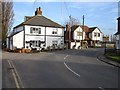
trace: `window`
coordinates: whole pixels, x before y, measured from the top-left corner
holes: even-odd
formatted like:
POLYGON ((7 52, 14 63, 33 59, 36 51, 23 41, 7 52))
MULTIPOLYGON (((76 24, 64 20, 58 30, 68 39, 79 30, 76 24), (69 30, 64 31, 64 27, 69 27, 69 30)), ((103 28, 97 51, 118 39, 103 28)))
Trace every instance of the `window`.
POLYGON ((94 35, 94 37, 100 37, 100 33, 95 32, 94 35))
POLYGON ((100 33, 98 33, 98 37, 100 37, 100 33))
POLYGON ((97 33, 94 33, 94 37, 97 37, 97 33))
POLYGON ((30 33, 33 33, 33 28, 31 26, 30 31, 30 33))
POLYGON ((77 36, 82 36, 82 32, 77 32, 77 36))
POLYGON ((30 41, 30 47, 40 47, 40 44, 39 46, 40 42, 38 41, 30 41))
POLYGON ((52 45, 56 47, 58 42, 59 41, 52 41, 52 45))
POLYGON ((41 34, 41 28, 35 28, 31 27, 30 30, 31 35, 32 33, 37 34, 41 34))
POLYGON ((119 44, 119 40, 117 40, 117 44, 119 44))
POLYGON ((52 34, 57 34, 58 29, 53 29, 52 34))
POLYGON ((39 32, 40 35, 41 33, 41 29, 40 27, 38 32, 39 32))

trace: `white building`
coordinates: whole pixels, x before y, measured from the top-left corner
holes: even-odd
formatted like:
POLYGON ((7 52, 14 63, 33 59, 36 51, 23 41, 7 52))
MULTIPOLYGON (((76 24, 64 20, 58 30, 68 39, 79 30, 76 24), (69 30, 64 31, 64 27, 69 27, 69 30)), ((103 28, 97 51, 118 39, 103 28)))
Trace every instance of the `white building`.
POLYGON ((42 15, 42 11, 40 7, 35 11, 35 16, 28 17, 28 16, 25 17, 25 21, 15 27, 14 28, 13 32, 7 39, 7 48, 8 48, 12 50, 15 48, 22 49, 20 48, 31 49, 35 49, 39 50, 43 48, 43 49, 47 49, 48 47, 52 47, 52 46, 56 48, 63 48, 64 44, 64 27, 61 25, 43 16, 42 15))
POLYGON ((75 48, 73 49, 78 49, 82 47, 95 46, 102 46, 100 45, 102 44, 98 43, 102 41, 102 34, 101 30, 97 27, 93 27, 89 28, 90 27, 83 25, 85 26, 75 25, 71 27, 71 32, 70 29, 69 25, 66 25, 65 38, 65 43, 71 46, 67 46, 71 48, 71 49, 75 48))
POLYGON ((89 31, 88 34, 89 32, 89 37, 91 40, 90 44, 91 42, 91 46, 92 46, 96 45, 95 46, 99 45, 100 42, 103 41, 103 34, 99 28, 97 27, 92 27, 88 29, 90 30, 89 31))
POLYGON ((70 31, 69 25, 66 25, 65 39, 65 40, 68 45, 70 40, 70 46, 69 46, 72 50, 73 48, 76 49, 80 49, 81 47, 81 40, 82 42, 85 38, 85 33, 81 27, 80 25, 75 25, 71 27, 71 35, 69 31, 70 31))
POLYGON ((115 34, 116 38, 116 46, 115 44, 116 48, 116 49, 120 49, 120 17, 116 20, 118 20, 118 32, 115 34))

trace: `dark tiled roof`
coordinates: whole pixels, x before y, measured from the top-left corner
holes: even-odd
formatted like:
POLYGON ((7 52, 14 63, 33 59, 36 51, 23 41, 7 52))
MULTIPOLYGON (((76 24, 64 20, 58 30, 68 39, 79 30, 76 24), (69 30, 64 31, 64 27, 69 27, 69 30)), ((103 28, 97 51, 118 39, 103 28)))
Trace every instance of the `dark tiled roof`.
POLYGON ((15 32, 11 32, 11 34, 7 37, 11 37, 17 34, 22 31, 23 31, 22 29, 21 31, 15 32))
POLYGON ((43 16, 39 16, 38 15, 34 16, 28 20, 22 23, 15 27, 13 28, 15 28, 22 25, 29 25, 40 26, 53 27, 59 28, 63 27, 64 28, 63 26, 47 18, 43 16))
POLYGON ((93 32, 97 27, 92 27, 90 28, 89 29, 89 33, 93 32))
POLYGON ((120 32, 118 32, 113 35, 119 35, 120 33, 120 32))
POLYGON ((100 29, 97 27, 92 27, 90 28, 89 29, 89 33, 91 33, 97 28, 98 28, 98 30, 102 33, 100 29))
POLYGON ((71 27, 71 29, 72 31, 76 30, 79 26, 80 25, 75 25, 71 27))

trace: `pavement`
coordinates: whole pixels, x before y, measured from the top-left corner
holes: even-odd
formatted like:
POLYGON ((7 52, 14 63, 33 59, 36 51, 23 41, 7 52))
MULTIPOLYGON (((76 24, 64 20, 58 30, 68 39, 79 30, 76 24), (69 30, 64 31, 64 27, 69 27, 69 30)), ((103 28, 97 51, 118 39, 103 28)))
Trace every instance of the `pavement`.
POLYGON ((120 69, 120 63, 113 61, 107 58, 103 55, 101 55, 97 57, 98 59, 108 64, 112 65, 116 67, 119 67, 120 69))

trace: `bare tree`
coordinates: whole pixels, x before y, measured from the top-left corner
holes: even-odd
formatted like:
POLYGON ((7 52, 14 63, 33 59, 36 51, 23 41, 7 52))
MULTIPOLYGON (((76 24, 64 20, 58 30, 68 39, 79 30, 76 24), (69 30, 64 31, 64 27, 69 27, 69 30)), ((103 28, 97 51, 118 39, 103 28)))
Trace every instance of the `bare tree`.
POLYGON ((71 16, 69 16, 69 20, 64 23, 65 25, 68 24, 71 26, 77 25, 81 25, 80 24, 79 20, 71 16))
POLYGON ((2 20, 2 2, 0 0, 0 41, 2 38, 2 22, 1 24, 2 20))
POLYGON ((5 0, 1 3, 2 5, 1 4, 2 8, 2 13, 1 11, 2 17, 2 41, 5 43, 7 36, 8 32, 12 30, 11 29, 13 24, 14 19, 13 21, 14 13, 13 8, 13 4, 12 0, 5 0))

